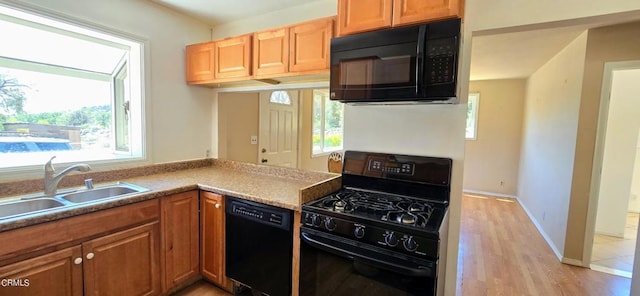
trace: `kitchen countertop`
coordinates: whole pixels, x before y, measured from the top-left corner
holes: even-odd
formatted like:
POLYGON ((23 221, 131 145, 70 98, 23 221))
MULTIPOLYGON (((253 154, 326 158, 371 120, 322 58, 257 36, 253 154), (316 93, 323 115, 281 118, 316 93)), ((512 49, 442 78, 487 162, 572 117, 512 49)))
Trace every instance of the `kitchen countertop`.
MULTIPOLYGON (((119 181, 135 184, 151 190, 133 195, 100 200, 95 202, 83 203, 57 208, 41 213, 0 220, 0 232, 115 207, 187 191, 200 189, 224 195, 228 195, 296 211, 300 210, 303 203, 316 199, 341 188, 341 176, 336 174, 304 171, 295 169, 281 168, 219 160, 209 160, 147 166, 141 169, 132 169, 82 173, 70 175, 64 178, 74 179, 69 183, 78 183, 86 178, 93 178, 97 187, 104 183, 119 181)), ((29 181, 0 184, 3 190, 0 195, 7 192, 17 192, 17 188, 29 185, 36 186, 41 185, 42 180, 27 180, 29 181)))

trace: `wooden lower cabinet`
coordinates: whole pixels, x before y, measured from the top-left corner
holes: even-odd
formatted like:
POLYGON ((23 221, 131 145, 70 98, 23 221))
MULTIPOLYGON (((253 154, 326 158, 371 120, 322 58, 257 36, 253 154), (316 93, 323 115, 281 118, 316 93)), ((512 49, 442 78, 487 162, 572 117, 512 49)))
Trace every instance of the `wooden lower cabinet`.
POLYGON ((14 295, 18 296, 25 295, 38 295, 65 296, 69 295, 78 296, 83 295, 83 278, 82 253, 80 245, 47 254, 12 264, 0 267, 0 278, 4 281, 12 281, 4 283, 0 287, 0 295, 14 295))
POLYGON ((84 276, 84 289, 86 295, 157 295, 161 293, 160 286, 159 251, 159 222, 154 222, 88 241, 82 244, 84 276))
POLYGON ((200 224, 201 246, 201 272, 203 277, 230 292, 232 288, 232 282, 226 278, 225 271, 225 229, 224 220, 225 214, 224 197, 214 193, 201 191, 200 198, 200 224))
POLYGON ((165 197, 161 200, 161 208, 162 246, 161 248, 163 272, 163 292, 165 292, 196 279, 199 275, 199 214, 198 191, 194 190, 165 197))
POLYGON ((0 279, 7 280, 16 280, 16 286, 10 287, 0 286, 0 295, 140 295, 157 295, 161 293, 160 286, 158 222, 154 222, 87 241, 81 244, 11 264, 0 267, 0 279))

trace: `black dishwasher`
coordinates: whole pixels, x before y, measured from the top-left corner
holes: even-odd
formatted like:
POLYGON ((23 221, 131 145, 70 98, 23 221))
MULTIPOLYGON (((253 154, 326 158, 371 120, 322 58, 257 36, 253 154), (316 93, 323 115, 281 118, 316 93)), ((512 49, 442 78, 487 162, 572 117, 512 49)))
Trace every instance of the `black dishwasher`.
POLYGON ((249 288, 255 293, 262 293, 272 296, 286 296, 291 295, 292 251, 292 211, 259 203, 227 196, 225 213, 226 225, 226 275, 233 280, 249 288))

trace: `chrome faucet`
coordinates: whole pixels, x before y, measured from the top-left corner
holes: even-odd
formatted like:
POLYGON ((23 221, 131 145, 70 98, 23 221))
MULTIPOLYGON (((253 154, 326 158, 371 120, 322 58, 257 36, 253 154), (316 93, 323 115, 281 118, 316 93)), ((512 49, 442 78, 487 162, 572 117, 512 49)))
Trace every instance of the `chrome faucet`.
POLYGON ((65 169, 56 175, 53 166, 51 162, 57 156, 54 156, 45 164, 44 169, 45 173, 44 176, 44 191, 45 195, 50 196, 54 196, 57 191, 57 186, 60 181, 64 176, 73 171, 77 171, 86 172, 91 170, 91 167, 87 164, 76 164, 69 167, 65 169))

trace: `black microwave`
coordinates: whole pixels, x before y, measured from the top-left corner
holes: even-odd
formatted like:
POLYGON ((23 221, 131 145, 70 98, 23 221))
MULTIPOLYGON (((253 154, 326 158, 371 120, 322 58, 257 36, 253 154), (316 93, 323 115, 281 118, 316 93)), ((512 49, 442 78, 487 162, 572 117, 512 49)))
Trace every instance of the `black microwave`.
POLYGON ((335 38, 331 42, 330 99, 348 103, 361 102, 376 103, 412 101, 447 103, 456 103, 458 57, 459 55, 461 19, 451 19, 442 21, 411 26, 387 29, 335 38))

